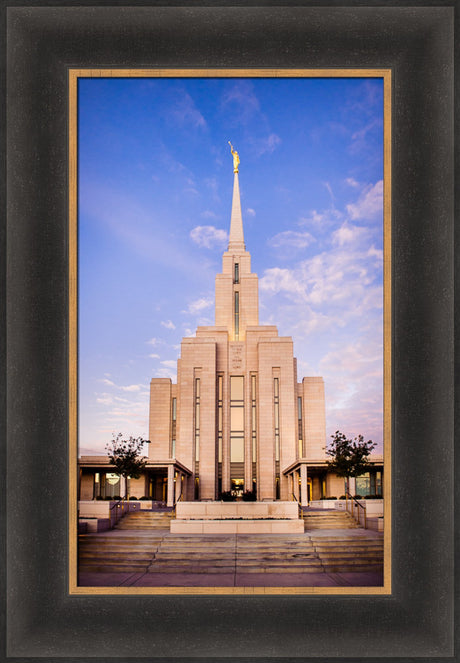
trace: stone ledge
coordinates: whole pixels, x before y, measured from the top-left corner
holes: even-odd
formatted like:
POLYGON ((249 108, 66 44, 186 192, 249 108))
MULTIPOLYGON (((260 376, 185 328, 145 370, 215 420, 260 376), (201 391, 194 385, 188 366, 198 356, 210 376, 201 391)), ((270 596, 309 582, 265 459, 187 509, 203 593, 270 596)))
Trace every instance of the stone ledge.
POLYGON ((253 521, 269 519, 282 520, 298 520, 299 516, 298 509, 298 504, 295 502, 277 501, 265 502, 224 502, 179 502, 176 506, 176 520, 224 520, 228 519, 249 520, 253 521))
POLYGON ((171 520, 170 527, 170 531, 175 534, 180 533, 206 534, 211 533, 225 534, 242 533, 262 533, 266 534, 291 533, 304 533, 304 525, 303 520, 286 519, 260 520, 239 519, 207 520, 176 520, 171 520))

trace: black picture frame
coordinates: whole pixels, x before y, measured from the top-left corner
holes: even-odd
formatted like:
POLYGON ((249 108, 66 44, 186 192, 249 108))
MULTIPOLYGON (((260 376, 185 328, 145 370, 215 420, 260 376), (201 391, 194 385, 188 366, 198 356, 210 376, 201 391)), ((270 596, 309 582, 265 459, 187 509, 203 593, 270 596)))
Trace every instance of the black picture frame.
POLYGON ((268 660, 454 658, 453 565, 453 487, 454 375, 453 347, 454 193, 453 109, 454 3, 387 7, 358 3, 330 6, 289 5, 281 6, 165 6, 155 3, 121 6, 60 4, 56 6, 3 5, 7 48, 6 219, 6 346, 1 346, 6 367, 2 388, 6 441, 2 451, 7 469, 7 501, 0 504, 2 524, 7 526, 3 583, 5 602, 2 626, 5 660, 134 660, 141 658, 268 660), (68 261, 67 84, 69 67, 124 67, 391 68, 393 73, 392 334, 393 453, 392 596, 110 596, 69 596, 68 591, 68 456, 68 261))

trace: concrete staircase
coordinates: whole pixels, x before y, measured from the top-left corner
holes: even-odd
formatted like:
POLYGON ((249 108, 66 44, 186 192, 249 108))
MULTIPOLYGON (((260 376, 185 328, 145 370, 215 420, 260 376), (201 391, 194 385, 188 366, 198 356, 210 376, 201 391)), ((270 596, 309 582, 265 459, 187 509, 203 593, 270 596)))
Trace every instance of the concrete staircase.
POLYGON ((356 521, 349 512, 345 511, 322 509, 324 510, 310 511, 303 511, 303 518, 305 526, 305 531, 308 531, 318 529, 332 529, 337 530, 358 528, 359 526, 356 521))
POLYGON ((170 527, 170 522, 173 516, 173 511, 167 511, 156 510, 150 511, 142 511, 142 510, 126 514, 117 524, 114 529, 129 530, 144 530, 148 531, 159 530, 165 530, 169 531, 170 527))
POLYGON ((328 533, 289 535, 174 535, 166 533, 141 531, 114 531, 105 533, 81 535, 79 549, 79 571, 86 572, 121 573, 125 572, 187 574, 250 574, 333 573, 383 571, 383 538, 362 530, 349 535, 345 533, 328 533))
POLYGON ((321 561, 324 572, 331 573, 362 572, 378 572, 383 570, 383 537, 373 537, 364 533, 357 536, 335 535, 311 535, 310 538, 317 554, 321 561))
POLYGON ((79 536, 79 572, 109 573, 146 572, 151 564, 162 538, 162 534, 138 532, 139 533, 119 532, 114 530, 97 534, 85 534, 79 536))
POLYGON ((149 573, 289 573, 322 572, 321 563, 310 541, 303 535, 282 535, 266 537, 262 535, 221 535, 216 537, 195 535, 191 536, 178 535, 166 538, 162 543, 149 569, 149 573))
POLYGON ((218 574, 235 572, 235 537, 231 535, 227 536, 194 535, 190 536, 184 535, 170 535, 163 540, 148 570, 151 573, 213 573, 218 574))
POLYGON ((302 535, 290 535, 292 536, 268 537, 261 537, 256 540, 252 537, 238 537, 236 555, 237 569, 239 573, 279 573, 283 574, 296 573, 315 573, 322 572, 321 562, 309 538, 302 535))

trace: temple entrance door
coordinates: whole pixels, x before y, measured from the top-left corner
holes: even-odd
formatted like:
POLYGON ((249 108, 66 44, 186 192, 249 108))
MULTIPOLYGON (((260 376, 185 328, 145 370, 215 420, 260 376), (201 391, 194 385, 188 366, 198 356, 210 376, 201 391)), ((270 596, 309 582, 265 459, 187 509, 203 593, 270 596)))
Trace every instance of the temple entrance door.
POLYGON ((148 491, 150 499, 154 501, 161 501, 165 502, 167 497, 167 477, 165 471, 162 469, 155 469, 149 473, 149 480, 148 491))
POLYGON ((240 478, 238 479, 232 479, 231 482, 231 490, 236 496, 236 500, 241 500, 244 489, 244 479, 240 478))

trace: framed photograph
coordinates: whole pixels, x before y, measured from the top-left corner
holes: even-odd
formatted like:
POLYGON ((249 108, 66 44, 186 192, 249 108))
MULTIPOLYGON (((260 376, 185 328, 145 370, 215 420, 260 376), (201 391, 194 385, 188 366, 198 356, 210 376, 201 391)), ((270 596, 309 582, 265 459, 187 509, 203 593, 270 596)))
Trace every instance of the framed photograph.
POLYGON ((77 275, 71 277, 70 320, 80 326, 71 330, 70 376, 79 376, 78 409, 70 414, 70 487, 70 521, 71 561, 75 559, 78 513, 80 561, 70 571, 73 593, 97 591, 131 594, 149 587, 151 592, 268 593, 391 593, 391 70, 383 70, 200 70, 149 70, 69 71, 70 129, 70 265, 79 257, 77 275), (142 465, 135 478, 117 474, 106 450, 116 448, 119 472, 133 456, 122 436, 109 432, 114 425, 149 440, 135 461, 142 465), (247 149, 248 184, 241 180, 241 154, 223 136, 232 132, 247 149), (295 374, 308 369, 314 374, 304 378, 295 374), (329 466, 340 448, 336 470, 329 466), (294 360, 292 339, 301 355, 294 360), (359 438, 363 426, 371 440, 359 438), (334 457, 327 439, 334 438, 334 457), (272 194, 266 184, 272 172, 272 194))
MULTIPOLYGON (((7 350, 7 611, 5 658, 213 658, 269 659, 274 658, 450 657, 453 653, 453 332, 453 7, 142 7, 8 7, 7 350), (140 513, 143 499, 173 508, 181 527, 219 521, 286 522, 290 506, 301 509, 340 495, 332 480, 321 474, 324 459, 307 458, 315 437, 304 420, 327 363, 347 365, 346 334, 334 349, 324 331, 317 365, 301 364, 303 340, 331 311, 319 307, 319 282, 308 263, 322 254, 332 280, 340 273, 328 252, 334 240, 344 259, 354 260, 357 281, 348 283, 357 301, 385 298, 385 312, 378 320, 371 305, 365 311, 366 329, 348 331, 364 351, 352 359, 380 363, 386 378, 360 373, 370 386, 361 403, 362 422, 382 421, 381 433, 348 427, 357 404, 347 393, 331 393, 339 432, 383 442, 384 461, 343 489, 360 503, 383 487, 385 510, 385 574, 382 581, 329 587, 262 583, 173 585, 137 583, 132 568, 123 582, 79 583, 77 575, 77 524, 90 535, 104 518, 77 511, 82 501, 118 508, 118 489, 140 499, 124 501, 140 513), (147 474, 122 481, 121 470, 82 460, 101 452, 107 431, 93 425, 105 411, 109 435, 120 430, 149 441, 147 474), (253 334, 271 362, 263 380, 242 350, 253 334), (298 426, 291 458, 278 431, 277 420, 298 426), (228 333, 228 374, 217 361, 212 343, 228 333), (254 517, 254 505, 287 504, 284 514, 254 517), (286 370, 290 361, 296 408, 286 410, 286 370), (217 503, 236 514, 211 518, 196 508, 217 503), (370 404, 378 401, 372 377, 385 384, 385 416, 370 404), (212 421, 197 415, 209 400, 208 381, 215 384, 212 421), (216 434, 211 471, 206 464, 207 428, 216 434), (165 293, 148 283, 150 248, 159 260, 149 268, 165 293), (386 221, 372 226, 361 217, 362 208, 386 221), (227 430, 219 428, 219 402, 226 403, 227 430), (365 281, 378 287, 362 299, 356 289, 365 281), (352 85, 368 83, 367 107, 352 85), (340 109, 343 126, 328 115, 328 104, 340 109), (306 95, 299 81, 325 85, 306 95), (259 438, 274 440, 269 461, 259 438), (300 260, 286 249, 304 249, 302 283, 300 260), (155 426, 167 411, 164 440, 155 426), (303 146, 311 150, 311 163, 294 151, 303 146), (215 319, 209 312, 216 274, 215 319), (368 113, 372 94, 382 115, 368 113), (270 407, 258 399, 268 383, 270 407), (360 140, 372 149, 351 154, 360 140), (157 219, 144 213, 155 200, 157 219), (308 318, 298 315, 298 303, 309 308, 308 318), (254 298, 255 273, 259 278, 259 302, 254 298), (314 205, 305 204, 309 181, 314 205), (186 423, 191 457, 184 450, 186 423), (256 503, 241 499, 247 493, 256 494, 256 503), (170 374, 180 355, 179 376, 170 374), (164 411, 156 405, 169 392, 164 411), (330 154, 314 151, 315 140, 330 154), (183 286, 168 290, 174 277, 183 286), (226 136, 216 136, 219 120, 226 136), (380 259, 380 276, 371 271, 380 259), (120 347, 133 351, 120 358, 120 347), (223 502, 225 492, 237 501, 223 502)), ((334 434, 327 402, 316 396, 328 435, 334 434)), ((348 300, 337 326, 347 332, 351 307, 348 300)))

